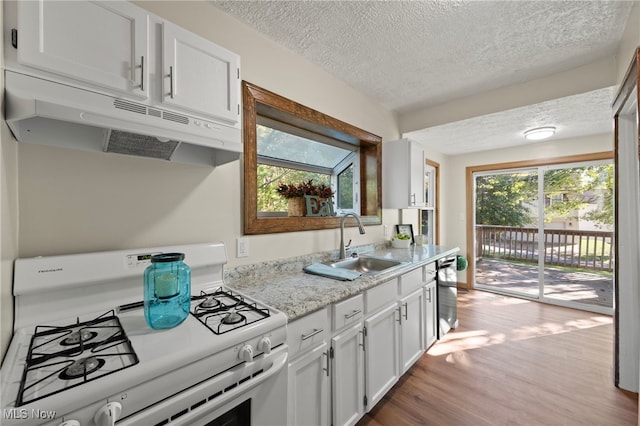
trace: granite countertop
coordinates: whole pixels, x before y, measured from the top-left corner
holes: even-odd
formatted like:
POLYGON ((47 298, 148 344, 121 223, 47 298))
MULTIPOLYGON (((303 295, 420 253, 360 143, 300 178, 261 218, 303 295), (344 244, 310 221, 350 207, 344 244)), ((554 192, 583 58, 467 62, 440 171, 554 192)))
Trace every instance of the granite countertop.
POLYGON ((458 252, 458 247, 453 248, 431 245, 417 246, 406 249, 393 249, 383 245, 369 246, 362 251, 357 250, 359 254, 386 258, 403 262, 403 265, 375 275, 364 275, 352 281, 341 281, 306 273, 301 269, 309 264, 337 258, 333 252, 328 252, 282 260, 234 268, 224 272, 226 285, 285 313, 290 321, 294 320, 339 301, 350 297, 421 266, 458 252))

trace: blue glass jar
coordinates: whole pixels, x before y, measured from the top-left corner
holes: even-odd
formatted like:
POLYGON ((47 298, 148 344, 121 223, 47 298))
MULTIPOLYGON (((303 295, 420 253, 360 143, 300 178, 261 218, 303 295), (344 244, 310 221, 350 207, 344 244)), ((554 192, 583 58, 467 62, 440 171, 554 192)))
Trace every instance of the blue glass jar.
POLYGON ((189 314, 191 293, 191 271, 189 266, 183 262, 185 257, 184 253, 164 253, 151 256, 151 263, 144 272, 144 313, 147 324, 154 329, 166 329, 174 327, 183 322, 189 314))

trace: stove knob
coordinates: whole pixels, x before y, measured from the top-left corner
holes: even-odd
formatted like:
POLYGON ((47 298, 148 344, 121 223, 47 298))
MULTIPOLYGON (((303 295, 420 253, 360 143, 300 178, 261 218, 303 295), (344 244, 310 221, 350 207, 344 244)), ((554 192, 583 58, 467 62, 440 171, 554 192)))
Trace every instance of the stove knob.
POLYGON ((253 350, 251 346, 247 344, 242 347, 239 351, 239 358, 246 362, 250 362, 253 361, 253 350))
POLYGON ((122 405, 118 402, 111 402, 108 403, 97 411, 94 417, 94 422, 99 426, 113 426, 118 419, 120 415, 122 409, 122 405))
POLYGON ((76 420, 68 420, 61 423, 57 426, 81 426, 80 422, 76 420))
POLYGON ((265 336, 259 341, 258 346, 258 350, 263 352, 266 354, 270 354, 272 346, 271 342, 269 338, 265 336))

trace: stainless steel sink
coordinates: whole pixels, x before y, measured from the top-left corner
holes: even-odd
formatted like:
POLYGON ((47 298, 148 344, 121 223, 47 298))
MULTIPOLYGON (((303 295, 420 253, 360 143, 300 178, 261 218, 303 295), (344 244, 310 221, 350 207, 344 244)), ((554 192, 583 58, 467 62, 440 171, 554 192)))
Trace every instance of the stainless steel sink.
POLYGON ((404 262, 389 259, 364 256, 327 262, 325 264, 334 268, 351 270, 359 272, 363 274, 374 274, 384 272, 396 267, 401 266, 404 262))

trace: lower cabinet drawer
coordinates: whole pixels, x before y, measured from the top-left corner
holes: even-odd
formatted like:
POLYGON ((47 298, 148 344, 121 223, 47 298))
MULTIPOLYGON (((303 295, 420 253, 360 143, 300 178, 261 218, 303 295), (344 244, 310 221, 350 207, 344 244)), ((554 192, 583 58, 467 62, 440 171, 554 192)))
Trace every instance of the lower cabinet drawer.
POLYGON ((397 299, 398 285, 398 279, 396 278, 381 284, 366 291, 366 297, 365 301, 366 313, 370 314, 382 307, 387 306, 391 303, 395 303, 397 299))
POLYGON ((422 287, 423 285, 423 268, 421 267, 408 272, 403 275, 399 278, 399 295, 403 297, 422 287))
POLYGON ((335 331, 339 330, 348 325, 355 323, 363 318, 364 305, 362 293, 343 301, 335 303, 333 306, 333 330, 335 331))
POLYGON ((295 356, 308 350, 327 340, 330 334, 328 308, 323 309, 315 312, 295 320, 287 325, 287 341, 289 348, 289 355, 290 359, 296 358, 295 356))

